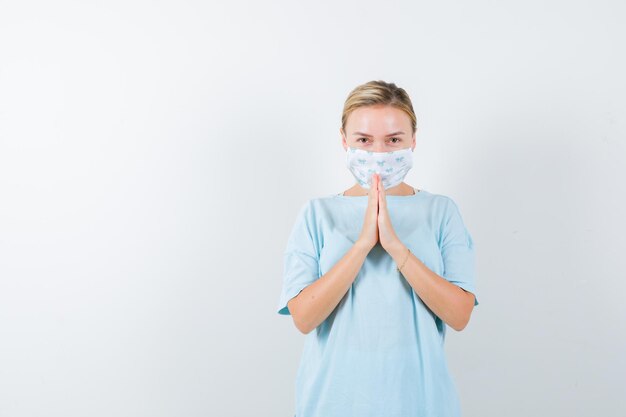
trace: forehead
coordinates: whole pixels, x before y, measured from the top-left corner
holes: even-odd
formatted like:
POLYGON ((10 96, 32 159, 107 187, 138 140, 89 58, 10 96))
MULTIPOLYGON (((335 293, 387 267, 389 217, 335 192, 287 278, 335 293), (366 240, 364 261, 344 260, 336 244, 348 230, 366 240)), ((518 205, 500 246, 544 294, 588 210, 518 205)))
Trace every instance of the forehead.
POLYGON ((346 130, 351 131, 358 130, 362 132, 365 131, 373 133, 380 132, 386 132, 390 130, 402 130, 406 132, 410 132, 411 121, 408 115, 403 111, 395 107, 387 105, 377 105, 373 106, 360 107, 350 113, 346 123, 346 130))

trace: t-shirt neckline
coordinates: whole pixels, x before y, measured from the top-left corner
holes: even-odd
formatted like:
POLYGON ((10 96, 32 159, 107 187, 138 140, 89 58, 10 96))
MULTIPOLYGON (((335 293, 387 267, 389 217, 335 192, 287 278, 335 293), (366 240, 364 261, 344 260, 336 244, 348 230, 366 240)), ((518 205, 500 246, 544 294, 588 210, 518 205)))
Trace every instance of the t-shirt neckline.
MULTIPOLYGON (((414 187, 413 186, 414 194, 408 195, 386 195, 386 199, 396 200, 411 199, 415 198, 419 195, 421 195, 426 191, 422 189, 421 190, 414 187)), ((368 199, 370 195, 354 196, 347 196, 343 195, 343 191, 339 193, 334 195, 334 197, 345 199, 356 199, 354 200, 368 199)))

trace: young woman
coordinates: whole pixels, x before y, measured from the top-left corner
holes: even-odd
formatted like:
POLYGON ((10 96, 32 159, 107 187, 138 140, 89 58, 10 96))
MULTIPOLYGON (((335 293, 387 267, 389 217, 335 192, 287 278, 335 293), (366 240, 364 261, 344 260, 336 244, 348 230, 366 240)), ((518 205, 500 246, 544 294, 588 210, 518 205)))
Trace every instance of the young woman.
POLYGON ((342 193, 311 199, 300 209, 284 253, 284 280, 277 313, 292 316, 295 325, 306 337, 296 382, 296 417, 457 417, 461 416, 458 396, 446 363, 444 344, 447 325, 458 331, 465 329, 474 306, 478 304, 475 288, 475 256, 472 238, 464 224, 458 206, 450 197, 415 188, 402 181, 412 166, 412 153, 415 147, 416 119, 410 99, 404 89, 382 81, 372 81, 355 88, 345 102, 340 130, 347 166, 356 179, 355 185, 342 193))

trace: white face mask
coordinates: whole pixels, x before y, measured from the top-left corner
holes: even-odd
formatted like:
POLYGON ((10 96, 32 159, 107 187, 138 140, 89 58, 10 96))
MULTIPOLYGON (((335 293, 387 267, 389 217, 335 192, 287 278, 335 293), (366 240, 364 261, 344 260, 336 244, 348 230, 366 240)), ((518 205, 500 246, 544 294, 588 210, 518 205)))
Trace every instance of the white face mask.
POLYGON ((348 147, 346 154, 346 164, 348 168, 352 173, 359 184, 366 189, 370 188, 372 181, 372 175, 376 173, 380 174, 384 190, 393 187, 401 183, 412 166, 412 155, 413 151, 411 147, 394 151, 384 152, 376 152, 363 150, 356 148, 348 147))

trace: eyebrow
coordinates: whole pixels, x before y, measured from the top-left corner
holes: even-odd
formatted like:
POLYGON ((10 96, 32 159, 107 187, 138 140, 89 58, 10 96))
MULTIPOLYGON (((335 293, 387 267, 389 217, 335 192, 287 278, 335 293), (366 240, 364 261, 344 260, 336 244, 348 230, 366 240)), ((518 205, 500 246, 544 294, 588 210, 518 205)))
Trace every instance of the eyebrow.
MULTIPOLYGON (((406 132, 399 131, 397 132, 396 132, 386 135, 386 137, 400 135, 405 133, 406 132)), ((354 132, 353 135, 357 135, 361 136, 372 137, 372 135, 360 132, 354 132)))

